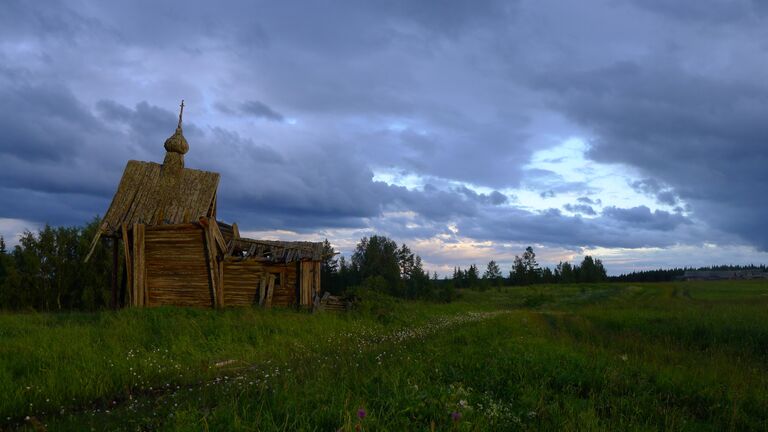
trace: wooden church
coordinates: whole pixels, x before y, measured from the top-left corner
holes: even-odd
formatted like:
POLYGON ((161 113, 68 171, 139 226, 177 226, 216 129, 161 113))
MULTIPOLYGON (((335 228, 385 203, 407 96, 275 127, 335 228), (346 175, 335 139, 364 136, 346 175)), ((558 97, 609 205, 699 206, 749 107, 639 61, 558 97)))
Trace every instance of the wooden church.
POLYGON ((112 290, 113 306, 128 305, 136 307, 147 307, 167 305, 217 307, 262 305, 311 307, 320 290, 320 266, 323 250, 322 243, 257 240, 240 237, 237 225, 217 221, 217 189, 220 177, 218 173, 185 168, 184 156, 190 148, 182 132, 182 118, 184 105, 182 101, 178 125, 173 135, 165 141, 166 154, 163 163, 128 161, 117 190, 93 242, 94 247, 101 238, 113 238, 113 265, 112 290), (124 261, 123 281, 119 289, 116 276, 120 261, 124 261), (121 245, 123 260, 119 259, 121 245))

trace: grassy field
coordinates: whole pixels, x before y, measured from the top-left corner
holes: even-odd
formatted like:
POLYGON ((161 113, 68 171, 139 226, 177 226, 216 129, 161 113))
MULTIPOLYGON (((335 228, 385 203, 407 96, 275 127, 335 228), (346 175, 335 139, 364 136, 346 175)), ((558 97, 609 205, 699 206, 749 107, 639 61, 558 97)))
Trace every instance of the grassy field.
POLYGON ((292 311, 155 309, 85 314, 0 314, 0 429, 42 430, 310 430, 327 431, 478 430, 686 430, 691 431, 768 430, 768 282, 732 282, 542 286, 462 293, 461 300, 445 305, 385 300, 367 302, 358 312, 342 315, 297 313, 292 311))

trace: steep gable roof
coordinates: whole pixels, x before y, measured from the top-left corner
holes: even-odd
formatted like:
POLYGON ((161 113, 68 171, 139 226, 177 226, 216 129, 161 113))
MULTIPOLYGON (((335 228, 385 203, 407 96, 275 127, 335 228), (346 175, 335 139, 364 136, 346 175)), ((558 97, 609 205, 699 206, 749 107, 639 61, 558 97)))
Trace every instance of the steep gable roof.
POLYGON ((132 225, 136 223, 151 224, 167 223, 172 224, 184 223, 196 221, 201 217, 211 216, 220 176, 218 173, 184 168, 177 170, 171 170, 161 164, 131 160, 127 164, 116 193, 103 219, 101 226, 102 233, 108 235, 120 230, 122 224, 132 225))

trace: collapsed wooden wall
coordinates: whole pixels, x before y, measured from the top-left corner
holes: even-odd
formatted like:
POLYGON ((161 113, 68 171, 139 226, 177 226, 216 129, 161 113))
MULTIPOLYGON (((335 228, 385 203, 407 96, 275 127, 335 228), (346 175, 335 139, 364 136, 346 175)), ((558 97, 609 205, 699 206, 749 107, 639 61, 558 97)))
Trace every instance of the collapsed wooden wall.
POLYGON ((296 304, 297 271, 296 263, 280 264, 266 263, 255 261, 225 261, 223 268, 224 306, 247 306, 259 304, 259 289, 262 278, 268 274, 280 275, 276 278, 271 302, 272 306, 292 306, 296 304))
POLYGON ((259 305, 261 300, 267 306, 295 306, 312 307, 315 294, 320 293, 320 261, 308 261, 279 263, 237 258, 222 254, 222 248, 216 244, 224 242, 222 235, 212 223, 149 226, 135 223, 130 230, 124 224, 122 232, 126 262, 129 304, 133 306, 157 306, 168 305, 208 307, 249 306, 259 305))

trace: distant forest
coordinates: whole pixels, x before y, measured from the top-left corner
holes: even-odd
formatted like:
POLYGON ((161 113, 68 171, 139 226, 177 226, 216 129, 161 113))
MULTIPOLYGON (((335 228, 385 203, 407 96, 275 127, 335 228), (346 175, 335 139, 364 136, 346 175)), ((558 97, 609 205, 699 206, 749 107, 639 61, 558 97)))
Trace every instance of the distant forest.
POLYGON ((655 282, 672 281, 680 278, 687 271, 728 271, 755 270, 764 272, 768 271, 765 265, 717 265, 719 266, 701 267, 695 268, 691 267, 638 271, 616 276, 612 276, 608 278, 609 281, 622 282, 655 282))
MULTIPOLYGON (((450 277, 439 278, 436 273, 430 274, 423 269, 422 259, 405 244, 400 245, 385 236, 374 235, 361 239, 351 257, 338 257, 330 243, 326 239, 324 246, 326 257, 322 263, 322 288, 334 294, 355 296, 370 291, 384 293, 394 297, 444 302, 450 302, 457 294, 457 289, 488 290, 502 287, 547 283, 632 282, 672 281, 691 268, 643 271, 608 277, 601 260, 586 255, 578 265, 563 261, 551 269, 538 265, 533 247, 527 248, 513 260, 512 269, 507 275, 502 274, 499 264, 492 259, 482 270, 473 264, 466 268, 456 267, 450 277)), ((112 270, 111 245, 109 240, 100 241, 88 263, 84 260, 101 219, 97 218, 82 227, 52 227, 47 225, 38 232, 24 232, 17 245, 10 250, 0 236, 0 309, 48 311, 69 310, 97 310, 109 307, 112 270)), ((727 266, 703 267, 695 270, 767 270, 763 266, 727 266)))

